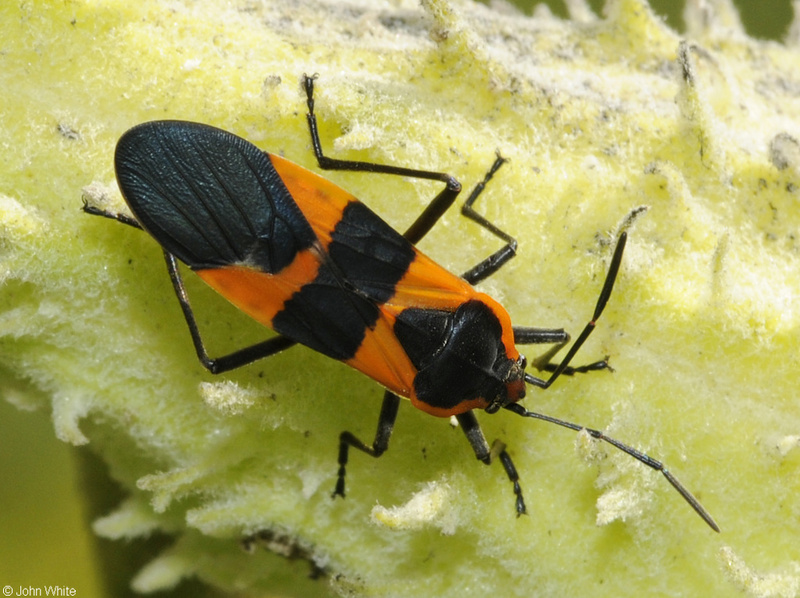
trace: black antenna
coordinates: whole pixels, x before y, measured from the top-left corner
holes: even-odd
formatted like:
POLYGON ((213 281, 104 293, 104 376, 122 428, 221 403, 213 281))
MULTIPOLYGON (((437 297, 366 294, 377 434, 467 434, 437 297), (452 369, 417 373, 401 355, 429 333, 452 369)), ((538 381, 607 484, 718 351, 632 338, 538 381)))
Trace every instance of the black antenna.
POLYGON ((517 403, 506 404, 504 408, 518 415, 541 420, 576 431, 584 430, 594 438, 605 441, 651 468, 661 472, 668 481, 694 510, 715 532, 721 531, 713 518, 700 503, 678 480, 675 476, 666 469, 663 463, 617 440, 606 435, 600 431, 538 413, 529 411, 517 403))

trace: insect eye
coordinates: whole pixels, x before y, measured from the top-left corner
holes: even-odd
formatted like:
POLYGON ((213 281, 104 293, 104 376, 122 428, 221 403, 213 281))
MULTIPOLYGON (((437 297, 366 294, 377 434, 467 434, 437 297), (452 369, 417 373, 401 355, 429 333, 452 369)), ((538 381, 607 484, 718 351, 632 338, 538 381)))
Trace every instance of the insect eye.
POLYGON ((485 408, 485 412, 489 414, 493 414, 499 411, 502 405, 499 397, 497 397, 485 408))

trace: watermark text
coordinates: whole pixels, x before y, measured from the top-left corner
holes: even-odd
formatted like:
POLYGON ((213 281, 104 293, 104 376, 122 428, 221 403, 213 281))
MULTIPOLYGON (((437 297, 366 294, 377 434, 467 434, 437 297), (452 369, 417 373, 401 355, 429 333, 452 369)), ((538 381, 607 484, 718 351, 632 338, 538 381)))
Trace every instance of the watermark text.
POLYGON ((7 597, 11 596, 16 597, 44 597, 48 596, 57 597, 73 597, 77 596, 77 591, 74 587, 56 585, 36 586, 17 586, 5 585, 2 589, 2 596, 7 597))

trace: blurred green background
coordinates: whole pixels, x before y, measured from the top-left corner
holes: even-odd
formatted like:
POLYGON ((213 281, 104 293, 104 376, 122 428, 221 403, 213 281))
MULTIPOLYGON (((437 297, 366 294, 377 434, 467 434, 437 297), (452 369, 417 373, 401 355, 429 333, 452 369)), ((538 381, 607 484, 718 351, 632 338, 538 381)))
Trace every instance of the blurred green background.
MULTIPOLYGON (((121 546, 97 546, 90 531, 86 501, 81 499, 80 483, 81 471, 87 464, 86 449, 74 449, 56 440, 48 414, 23 412, 4 401, 0 400, 0 520, 0 586, 11 585, 16 592, 19 587, 69 586, 77 589, 77 598, 92 598, 104 595, 95 566, 94 550, 120 552, 121 546)), ((785 35, 793 16, 790 0, 735 0, 748 34, 759 38, 779 40, 785 35)), ((679 31, 684 29, 682 15, 684 2, 673 0, 650 0, 654 10, 665 18, 668 24, 679 31)), ((101 512, 112 507, 116 499, 114 489, 102 489, 99 494, 106 493, 105 507, 100 507, 101 512)), ((556 15, 567 16, 565 5, 559 0, 552 0, 548 4, 556 15)), ((532 0, 510 0, 529 15, 536 3, 532 0)), ((602 10, 603 0, 588 0, 597 13, 602 10)), ((135 559, 126 551, 127 566, 136 567, 135 559)), ((75 207, 79 207, 79 190, 73 190, 75 207)), ((140 553, 149 549, 139 542, 140 553)), ((89 457, 88 466, 98 466, 89 457)))
MULTIPOLYGON (((749 34, 757 38, 779 40, 783 38, 793 17, 793 12, 791 6, 791 0, 733 0, 733 4, 739 9, 744 27, 749 34)), ((650 4, 656 13, 664 17, 670 26, 679 31, 684 31, 683 13, 685 4, 684 0, 650 0, 650 4)), ((551 0, 543 2, 535 0, 505 0, 511 4, 516 6, 529 15, 537 4, 547 4, 555 15, 567 17, 567 10, 563 0, 551 0)), ((588 3, 596 13, 601 14, 604 0, 588 0, 588 3)), ((489 4, 491 0, 479 0, 485 4, 489 4)))

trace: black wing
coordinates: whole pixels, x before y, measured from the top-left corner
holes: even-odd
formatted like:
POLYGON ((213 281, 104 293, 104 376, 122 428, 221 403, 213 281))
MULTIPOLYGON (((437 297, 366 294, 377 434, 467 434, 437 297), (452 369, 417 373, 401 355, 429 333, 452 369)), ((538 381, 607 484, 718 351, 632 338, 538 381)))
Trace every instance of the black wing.
POLYGON ((257 264, 262 271, 276 274, 292 261, 297 253, 309 247, 315 240, 314 233, 275 170, 267 154, 245 140, 225 131, 203 124, 180 121, 154 121, 141 124, 127 131, 118 142, 115 157, 115 168, 120 189, 137 220, 159 243, 164 249, 194 269, 217 268, 233 264, 257 264))

